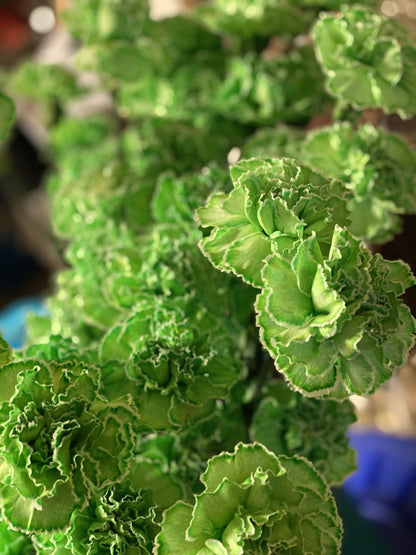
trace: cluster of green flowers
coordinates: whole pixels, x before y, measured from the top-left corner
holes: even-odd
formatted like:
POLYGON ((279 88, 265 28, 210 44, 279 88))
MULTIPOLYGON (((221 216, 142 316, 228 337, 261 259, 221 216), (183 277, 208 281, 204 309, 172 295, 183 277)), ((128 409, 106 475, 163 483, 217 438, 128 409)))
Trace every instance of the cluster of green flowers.
MULTIPOLYGON (((64 245, 68 267, 57 276, 55 293, 49 300, 50 316, 30 319, 27 347, 16 353, 0 338, 0 505, 0 548, 11 554, 190 554, 339 554, 342 528, 328 484, 340 483, 356 466, 344 432, 355 417, 347 395, 373 392, 401 364, 413 339, 414 320, 399 298, 414 279, 404 262, 388 262, 366 250, 359 239, 383 241, 399 228, 398 215, 416 208, 413 190, 415 155, 401 140, 373 127, 346 122, 307 134, 303 130, 312 116, 335 105, 334 94, 357 109, 375 106, 409 115, 413 105, 406 91, 412 78, 412 49, 394 25, 364 7, 323 14, 313 28, 314 46, 304 36, 321 10, 340 10, 340 0, 214 0, 183 15, 155 22, 150 16, 147 0, 73 0, 66 17, 69 28, 82 45, 77 55, 77 66, 94 72, 108 95, 109 111, 77 119, 66 113, 67 100, 94 92, 94 87, 83 89, 70 71, 52 66, 23 65, 10 80, 10 94, 29 96, 43 105, 47 125, 51 125, 49 151, 55 170, 47 179, 55 232, 64 245), (371 66, 371 95, 348 96, 354 89, 356 58, 371 66), (245 159, 228 169, 227 155, 240 150, 245 159), (371 205, 371 219, 363 226, 362 213, 371 205), (387 104, 379 105, 380 91, 387 104)), ((0 139, 5 138, 13 118, 13 104, 3 94, 0 98, 0 139)))
MULTIPOLYGON (((102 546, 126 546, 147 548, 158 530, 154 522, 154 505, 149 492, 142 492, 134 482, 132 471, 134 460, 130 455, 134 450, 140 415, 131 395, 126 395, 111 402, 105 395, 99 368, 75 360, 59 363, 26 358, 19 362, 12 362, 12 352, 1 339, 2 366, 0 372, 3 385, 0 402, 0 453, 2 482, 1 493, 3 517, 17 530, 30 533, 39 553, 55 553, 58 545, 62 553, 86 553, 88 543, 94 546, 91 552, 99 553, 102 546)), ((31 552, 28 539, 6 528, 2 542, 10 541, 8 548, 10 553, 31 552)))

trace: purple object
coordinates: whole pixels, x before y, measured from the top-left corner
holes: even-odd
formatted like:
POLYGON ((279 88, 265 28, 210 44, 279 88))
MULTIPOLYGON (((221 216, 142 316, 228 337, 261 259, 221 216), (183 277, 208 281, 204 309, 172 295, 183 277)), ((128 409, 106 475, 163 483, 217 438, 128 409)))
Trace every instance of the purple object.
POLYGON ((358 470, 345 481, 344 487, 351 496, 359 498, 364 497, 369 497, 392 506, 401 506, 416 486, 416 438, 402 438, 385 434, 377 431, 366 432, 350 430, 349 434, 351 446, 357 450, 358 462, 358 470))
MULTIPOLYGON (((380 525, 393 540, 398 538, 407 545, 416 546, 416 438, 402 438, 375 431, 360 431, 353 429, 349 432, 351 446, 357 451, 358 463, 358 470, 347 479, 344 484, 344 490, 352 499, 358 511, 363 517, 380 525)), ((402 553, 408 552, 403 549, 402 553)))

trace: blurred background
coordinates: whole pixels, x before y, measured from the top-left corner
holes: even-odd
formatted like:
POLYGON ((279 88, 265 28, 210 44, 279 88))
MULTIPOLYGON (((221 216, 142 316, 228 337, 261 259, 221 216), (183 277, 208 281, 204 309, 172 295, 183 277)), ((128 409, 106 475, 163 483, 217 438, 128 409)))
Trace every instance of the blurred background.
MULTIPOLYGON (((353 397, 359 419, 350 431, 351 444, 358 452, 358 471, 347 480, 343 488, 336 493, 345 525, 344 554, 390 553, 394 555, 416 554, 416 354, 414 350, 406 365, 370 398, 353 397)), ((53 276, 65 265, 60 255, 61 245, 57 244, 50 229, 48 201, 43 185, 50 166, 46 147, 48 136, 44 122, 46 117, 37 103, 26 98, 17 98, 17 116, 11 138, 0 146, 0 331, 13 347, 18 348, 24 340, 24 324, 27 312, 42 313, 45 309, 43 300, 53 288, 53 276)), ((60 15, 71 0, 0 0, 0 90, 5 83, 11 70, 29 58, 43 64, 60 64, 71 67, 78 44, 68 35, 60 15)), ((381 254, 388 259, 403 258, 416 273, 416 217, 405 217, 403 233, 382 247, 381 254)), ((379 4, 382 12, 406 25, 416 36, 416 1, 400 0, 385 0, 379 4)), ((190 8, 197 0, 151 0, 152 17, 162 18, 190 8)), ((390 128, 402 134, 416 148, 416 119, 404 121, 392 116, 388 122, 390 128)), ((105 109, 108 100, 104 94, 98 94, 73 105, 69 108, 78 114, 105 109)), ((409 290, 406 300, 416 317, 416 286, 409 290)), ((84 79, 95 78, 85 74, 84 79)))

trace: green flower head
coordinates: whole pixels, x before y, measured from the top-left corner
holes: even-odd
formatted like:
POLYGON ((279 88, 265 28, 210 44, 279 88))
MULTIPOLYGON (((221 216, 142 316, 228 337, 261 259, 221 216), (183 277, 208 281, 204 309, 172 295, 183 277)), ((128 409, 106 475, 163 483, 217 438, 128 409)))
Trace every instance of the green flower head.
POLYGON ((341 179, 354 194, 348 205, 351 215, 351 223, 350 230, 353 235, 367 241, 384 242, 392 237, 393 233, 400 231, 401 223, 398 214, 416 212, 416 184, 415 180, 416 156, 414 152, 399 136, 385 132, 368 124, 355 128, 349 123, 338 123, 330 127, 319 129, 307 135, 301 150, 303 160, 328 177, 341 179))
POLYGON ((392 371, 403 363, 412 344, 415 325, 409 309, 397 297, 403 294, 405 289, 415 282, 407 265, 400 261, 388 262, 379 255, 373 256, 345 230, 336 227, 330 252, 323 256, 316 237, 312 236, 298 245, 294 258, 287 260, 276 252, 268 258, 262 273, 264 287, 256 302, 257 319, 261 341, 274 359, 277 369, 283 373, 295 389, 308 396, 344 398, 354 393, 360 395, 372 392, 391 375, 392 371))
POLYGON ((129 399, 121 399, 116 403, 111 403, 102 396, 99 369, 75 362, 62 363, 28 360, 3 366, 0 372, 3 385, 0 400, 0 439, 1 481, 0 494, 5 518, 14 526, 20 529, 40 532, 62 529, 68 525, 74 508, 85 505, 94 488, 102 488, 122 480, 129 469, 128 453, 133 449, 132 433, 137 426, 138 415, 129 399))
POLYGON ((245 445, 240 443, 236 447, 234 453, 223 453, 212 458, 208 463, 208 468, 201 478, 205 488, 203 492, 196 496, 194 506, 180 501, 165 512, 162 529, 156 540, 155 554, 162 555, 181 553, 185 555, 253 555, 279 553, 291 555, 300 555, 307 553, 318 555, 325 553, 336 555, 340 550, 342 528, 330 490, 313 466, 304 458, 283 456, 277 457, 260 444, 245 445))
POLYGON ((119 39, 126 39, 131 40, 135 38, 149 16, 149 4, 148 0, 74 0, 71 4, 71 9, 65 12, 65 19, 73 35, 86 43, 103 42, 119 39))
POLYGON ((352 403, 347 400, 341 403, 334 400, 311 399, 292 390, 283 381, 277 381, 264 387, 262 392, 264 396, 254 414, 250 429, 250 438, 263 444, 277 455, 283 454, 303 456, 312 462, 329 484, 341 484, 347 476, 356 469, 355 458, 355 451, 349 447, 346 433, 349 425, 355 421, 355 415, 352 403))
POLYGON ((140 555, 151 554, 154 537, 159 530, 159 526, 154 522, 155 516, 151 493, 147 491, 135 491, 126 485, 117 484, 108 488, 101 496, 97 496, 91 499, 89 505, 84 509, 75 511, 72 520, 69 535, 71 540, 72 552, 77 555, 88 553, 92 555, 100 555, 104 553, 110 553, 116 555, 140 555))
POLYGON ((211 234, 199 243, 203 252, 217 268, 240 276, 247 282, 258 287, 262 285, 261 271, 267 258, 272 252, 285 253, 289 251, 300 241, 315 233, 323 251, 329 250, 333 230, 336 223, 342 225, 347 223, 347 201, 349 194, 341 182, 324 178, 306 166, 302 166, 290 159, 276 160, 266 160, 250 159, 239 162, 230 169, 235 188, 229 194, 215 193, 209 197, 206 206, 197 210, 197 217, 204 227, 213 227, 211 234))
MULTIPOLYGON (((103 361, 113 359, 125 362, 128 375, 133 379, 138 389, 137 398, 141 408, 142 421, 152 423, 156 430, 172 426, 186 407, 193 407, 198 413, 210 402, 217 398, 225 398, 231 387, 242 375, 244 367, 236 345, 220 318, 211 316, 204 307, 193 306, 195 311, 192 315, 185 312, 186 302, 178 298, 173 302, 149 298, 135 305, 135 312, 131 317, 110 329, 102 341, 101 356, 103 361), (159 401, 167 410, 161 410, 156 420, 147 420, 150 416, 148 411, 157 415, 156 406, 159 401)), ((179 424, 184 425, 186 421, 180 420, 179 424)))
POLYGON ((83 91, 77 86, 75 75, 69 72, 61 66, 48 64, 42 64, 32 61, 26 61, 20 65, 10 79, 10 89, 16 95, 38 101, 49 102, 66 102, 72 97, 79 95, 83 91))
POLYGON ((409 42, 405 29, 389 18, 362 7, 343 7, 339 13, 322 13, 312 32, 316 42, 316 52, 318 60, 327 76, 327 85, 330 93, 357 109, 378 107, 389 113, 396 112, 404 118, 410 117, 416 110, 414 90, 416 82, 416 49, 409 42))
POLYGON ((254 125, 272 125, 278 122, 295 123, 304 123, 315 113, 321 111, 327 96, 324 90, 324 77, 315 57, 313 50, 309 45, 295 49, 278 57, 267 59, 250 52, 241 57, 234 56, 229 58, 225 71, 225 78, 214 94, 213 105, 215 109, 226 117, 242 123, 254 125))
POLYGON ((280 125, 274 128, 265 127, 261 128, 252 135, 248 137, 241 149, 241 158, 289 158, 298 159, 300 150, 305 134, 300 128, 292 126, 280 125))

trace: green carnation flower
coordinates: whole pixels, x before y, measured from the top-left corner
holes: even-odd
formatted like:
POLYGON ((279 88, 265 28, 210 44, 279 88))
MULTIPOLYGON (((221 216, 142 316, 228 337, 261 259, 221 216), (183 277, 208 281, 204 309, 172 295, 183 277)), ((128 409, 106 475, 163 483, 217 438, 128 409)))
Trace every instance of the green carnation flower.
POLYGON ((273 252, 283 253, 292 249, 298 241, 316 234, 322 249, 328 252, 335 223, 344 224, 348 222, 346 203, 349 195, 341 182, 326 179, 305 166, 301 166, 293 160, 262 160, 253 159, 241 161, 231 168, 231 176, 235 187, 228 195, 224 193, 215 193, 209 197, 206 206, 197 210, 197 217, 204 227, 213 226, 211 234, 199 243, 203 252, 217 268, 227 272, 232 272, 251 284, 261 288, 262 283, 261 272, 266 258, 273 252))
POLYGON ((135 118, 158 117, 174 120, 194 121, 196 112, 211 112, 212 99, 220 85, 224 75, 225 67, 224 52, 216 52, 203 51, 193 54, 192 58, 180 61, 170 75, 164 76, 158 76, 158 67, 163 66, 165 61, 160 61, 159 66, 151 69, 147 75, 142 73, 139 78, 122 86, 117 96, 117 102, 135 118))
POLYGON ((227 116, 207 115, 201 113, 193 122, 171 120, 162 117, 141 120, 139 124, 127 127, 122 136, 122 151, 126 159, 138 176, 156 180, 163 171, 172 171, 178 175, 189 172, 200 171, 207 163, 216 162, 222 166, 226 165, 228 152, 243 140, 252 131, 247 127, 237 122, 231 121, 227 116), (214 135, 216 140, 211 140, 214 135))
POLYGON ((81 94, 82 90, 77 84, 75 75, 66 70, 61 66, 48 64, 44 66, 38 62, 30 61, 26 61, 20 65, 16 71, 10 78, 10 88, 13 94, 31 99, 36 101, 49 102, 65 102, 74 97, 81 94))
POLYGON ((355 457, 355 451, 349 447, 346 433, 349 425, 355 421, 354 407, 350 401, 340 402, 329 400, 311 399, 289 389, 287 385, 282 382, 276 382, 263 388, 263 398, 255 411, 250 429, 251 440, 260 442, 277 455, 283 454, 290 455, 301 455, 311 461, 329 484, 342 484, 343 480, 356 469, 355 457))
MULTIPOLYGON (((141 234, 131 232, 123 226, 107 225, 99 230, 84 233, 84 241, 79 240, 73 243, 66 253, 72 267, 61 272, 57 279, 58 291, 50 300, 52 324, 50 334, 68 337, 78 337, 77 341, 86 346, 103 337, 108 330, 134 314, 136 305, 144 297, 188 297, 188 306, 194 302, 205 307, 211 315, 222 319, 231 313, 245 323, 249 317, 247 303, 241 304, 243 298, 251 303, 254 299, 251 291, 243 285, 216 271, 201 253, 197 245, 202 233, 191 219, 191 211, 200 198, 198 192, 194 201, 190 195, 185 202, 180 197, 179 182, 175 180, 177 203, 182 204, 181 213, 187 213, 190 221, 154 224, 141 234), (92 274, 91 267, 96 269, 92 274), (232 288, 234 295, 229 294, 232 288)), ((162 216, 161 208, 173 198, 168 191, 169 183, 166 178, 164 191, 159 189, 154 207, 155 215, 166 220, 173 219, 171 209, 162 216)), ((32 340, 39 341, 32 333, 32 340)))
POLYGON ((320 129, 308 135, 302 148, 302 159, 328 177, 341 179, 354 194, 348 205, 351 215, 351 223, 350 230, 355 236, 368 241, 385 242, 402 229, 399 214, 416 212, 416 182, 415 177, 416 155, 402 139, 395 135, 387 133, 368 124, 355 128, 350 123, 342 123, 326 128, 320 129))
POLYGON ((188 409, 195 409, 195 419, 199 413, 206 415, 205 407, 211 400, 225 397, 234 383, 242 376, 244 366, 238 353, 238 345, 220 318, 211 316, 204 307, 193 304, 194 313, 186 313, 186 302, 178 298, 173 302, 151 298, 136 304, 134 314, 109 330, 101 344, 101 356, 103 361, 112 360, 126 361, 127 374, 137 382, 138 391, 136 397, 141 408, 142 422, 147 422, 156 429, 160 429, 186 423, 186 413, 188 409), (161 411, 156 421, 150 415, 157 414, 152 408, 158 401, 169 409, 161 411))
POLYGON ((195 210, 203 203, 210 194, 219 189, 223 189, 228 184, 231 190, 232 185, 228 170, 221 167, 214 163, 203 168, 201 172, 181 175, 179 177, 170 172, 161 175, 158 180, 152 200, 152 212, 154 219, 158 222, 173 224, 183 227, 184 222, 193 223, 195 210))
POLYGON ((200 485, 199 478, 206 465, 206 460, 202 458, 200 446, 208 443, 206 437, 212 429, 205 419, 201 424, 184 430, 165 433, 157 433, 143 434, 138 437, 136 448, 136 455, 132 473, 132 483, 138 488, 144 488, 152 490, 153 499, 157 507, 158 514, 182 499, 191 499, 195 489, 200 485), (188 434, 192 436, 193 441, 187 441, 188 434))
POLYGON ((119 39, 134 39, 143 27, 149 15, 149 5, 148 0, 75 0, 71 2, 71 8, 65 14, 65 18, 72 34, 86 43, 103 42, 119 39))
POLYGON ((295 555, 328 553, 334 555, 340 552, 342 528, 330 490, 311 463, 300 457, 276 456, 259 444, 246 445, 238 444, 233 453, 224 453, 214 457, 208 463, 208 468, 201 478, 206 489, 196 497, 194 506, 183 502, 178 503, 166 511, 162 525, 162 530, 157 537, 155 553, 165 555, 181 552, 185 555, 251 555, 281 553, 295 555))
POLYGON ((412 344, 415 325, 409 309, 397 298, 415 281, 407 265, 400 261, 386 261, 379 255, 373 256, 345 231, 337 227, 334 232, 332 245, 328 255, 323 256, 316 237, 312 236, 298 245, 294 258, 288 259, 277 253, 272 254, 267 260, 262 273, 263 289, 256 301, 257 320, 261 341, 274 359, 277 369, 283 373, 294 388, 307 396, 318 397, 327 396, 341 399, 353 394, 363 395, 372 392, 391 375, 392 371, 403 363, 412 344))
POLYGON ((275 58, 267 59, 250 52, 243 57, 231 57, 227 63, 224 80, 213 95, 213 107, 226 117, 242 123, 258 126, 263 125, 273 125, 278 122, 295 123, 304 123, 314 114, 321 111, 327 96, 324 91, 324 77, 311 47, 299 47, 287 53, 275 58))
POLYGON ((29 360, 3 366, 0 372, 3 385, 0 400, 0 436, 1 481, 0 494, 4 515, 9 522, 18 529, 38 532, 62 529, 68 526, 73 510, 87 504, 93 488, 103 488, 122 480, 130 468, 129 456, 134 446, 132 433, 137 430, 138 414, 129 398, 120 399, 116 402, 110 402, 102 396, 99 369, 75 362, 61 363, 29 360))
MULTIPOLYGON (((323 10, 331 11, 338 10, 344 5, 356 4, 355 0, 295 0, 295 2, 301 6, 306 7, 320 8, 318 9, 323 10)), ((377 0, 361 0, 360 5, 372 7, 377 7, 378 5, 377 0)))
POLYGON ((327 77, 328 90, 343 101, 357 109, 378 107, 389 113, 396 112, 404 118, 410 118, 416 109, 416 105, 414 92, 416 83, 416 48, 410 44, 405 29, 389 18, 361 7, 344 8, 338 13, 322 13, 313 30, 316 46, 317 57, 327 77))
MULTIPOLYGON (((59 184, 55 175, 49 180, 49 188, 52 193, 52 218, 57 234, 66 239, 70 237, 73 243, 86 243, 97 238, 97 233, 102 235, 111 233, 111 227, 118 225, 122 221, 127 219, 125 215, 127 206, 132 203, 135 196, 142 194, 142 201, 148 200, 142 204, 143 209, 140 218, 136 218, 131 227, 139 227, 148 223, 150 216, 148 207, 152 189, 137 185, 137 177, 126 168, 118 165, 108 164, 104 170, 92 167, 73 179, 60 179, 59 184)), ((100 161, 100 153, 95 152, 96 155, 100 161)), ((88 163, 88 159, 84 159, 83 163, 88 163)))
MULTIPOLYGON (((108 181, 110 170, 114 171, 114 162, 117 158, 118 152, 118 141, 114 123, 108 116, 100 115, 96 115, 80 119, 64 117, 50 130, 50 147, 55 159, 56 165, 59 169, 59 180, 52 174, 55 179, 50 187, 50 193, 59 195, 61 184, 65 187, 67 183, 71 182, 75 195, 78 188, 77 180, 85 175, 95 174, 99 182, 108 181), (105 170, 108 166, 109 170, 105 170)), ((98 189, 99 185, 95 185, 94 190, 98 189)), ((67 194, 71 191, 67 190, 67 194)))
POLYGON ((89 500, 89 504, 83 509, 76 509, 72 515, 70 528, 64 532, 35 534, 33 538, 38 552, 44 555, 86 555, 84 554, 98 555, 109 553, 116 555, 144 555, 152 553, 153 540, 160 528, 155 522, 155 516, 154 505, 150 491, 134 490, 127 484, 116 484, 103 491, 100 495, 96 495, 89 500))
POLYGON ((305 136, 305 133, 297 127, 291 126, 281 125, 275 128, 261 128, 248 138, 243 145, 241 149, 241 158, 287 158, 300 159, 299 155, 301 146, 305 136))
POLYGON ((100 555, 104 553, 116 553, 134 555, 151 554, 154 538, 160 527, 154 522, 155 514, 152 504, 152 497, 150 492, 134 491, 125 486, 116 485, 110 487, 99 497, 94 497, 86 509, 75 511, 71 524, 70 536, 72 541, 73 553, 81 555, 88 553, 92 555, 100 555))

